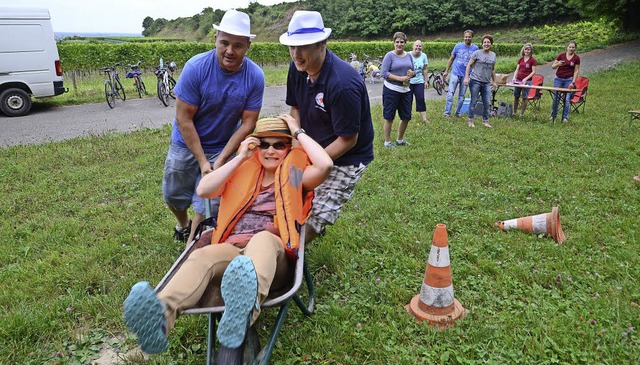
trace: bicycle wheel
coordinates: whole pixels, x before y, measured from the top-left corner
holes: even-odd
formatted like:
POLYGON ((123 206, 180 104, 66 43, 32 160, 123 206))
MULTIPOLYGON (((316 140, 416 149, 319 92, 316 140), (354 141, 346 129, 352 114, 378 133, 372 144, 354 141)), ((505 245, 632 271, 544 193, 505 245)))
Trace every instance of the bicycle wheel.
POLYGON ((105 81, 104 85, 105 87, 105 95, 106 101, 108 105, 111 109, 113 109, 115 105, 115 95, 112 91, 112 85, 111 81, 105 81))
POLYGON ((124 88, 122 85, 118 76, 116 76, 115 79, 115 88, 116 96, 122 100, 123 101, 125 101, 126 100, 126 96, 124 88))
POLYGON ((157 86, 157 90, 159 99, 160 99, 166 108, 169 104, 168 102, 169 94, 168 88, 166 85, 163 81, 159 81, 157 86))
POLYGON ((442 88, 445 93, 448 93, 449 89, 449 85, 448 81, 444 78, 442 78, 442 88))
POLYGON ((440 76, 436 76, 433 81, 434 87, 438 95, 442 95, 442 83, 441 78, 440 76))
POLYGON ((147 92, 146 87, 142 79, 143 78, 139 78, 139 88, 142 95, 148 95, 147 94, 147 92))
POLYGON ((142 98, 143 92, 141 83, 142 83, 141 79, 139 77, 135 77, 134 80, 134 81, 136 88, 138 94, 140 98, 142 98))
POLYGON ((176 97, 173 91, 176 85, 176 81, 172 78, 174 77, 169 76, 168 78, 169 86, 169 96, 175 100, 176 98, 176 97))

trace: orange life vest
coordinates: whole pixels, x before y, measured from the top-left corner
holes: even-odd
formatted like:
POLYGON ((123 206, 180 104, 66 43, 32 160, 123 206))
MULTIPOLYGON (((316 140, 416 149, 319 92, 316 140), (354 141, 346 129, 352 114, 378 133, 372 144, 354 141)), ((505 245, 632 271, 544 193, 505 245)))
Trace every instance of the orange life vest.
MULTIPOLYGON (((304 194, 302 184, 302 177, 304 169, 311 164, 305 151, 300 146, 292 149, 275 171, 275 188, 276 214, 274 218, 274 225, 279 231, 288 258, 293 261, 297 258, 301 229, 311 213, 313 190, 304 194)), ((252 157, 241 164, 230 177, 221 196, 220 208, 218 215, 217 226, 212 235, 212 244, 224 242, 240 218, 251 206, 259 193, 264 175, 264 169, 258 159, 257 150, 252 157)))

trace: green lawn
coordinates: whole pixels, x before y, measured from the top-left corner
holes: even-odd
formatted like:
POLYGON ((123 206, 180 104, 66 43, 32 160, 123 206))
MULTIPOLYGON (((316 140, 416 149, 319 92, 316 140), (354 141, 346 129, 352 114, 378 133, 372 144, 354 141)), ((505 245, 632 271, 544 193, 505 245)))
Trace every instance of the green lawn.
MULTIPOLYGON (((308 248, 309 264, 317 283, 317 312, 308 319, 292 307, 271 360, 275 364, 633 364, 640 358, 640 284, 640 186, 630 179, 640 171, 640 122, 629 128, 627 110, 638 109, 636 85, 640 84, 640 61, 590 75, 589 97, 585 114, 571 114, 569 123, 552 125, 548 120, 550 100, 545 94, 540 112, 529 109, 524 119, 493 119, 494 128, 467 128, 465 119, 442 119, 443 101, 428 101, 429 128, 411 123, 406 136, 411 146, 383 150, 381 106, 373 107, 376 156, 335 226, 308 248), (436 223, 445 223, 448 228, 455 296, 468 311, 468 316, 446 331, 436 332, 424 323, 417 323, 403 308, 420 289, 436 223), (515 231, 502 232, 492 224, 496 221, 547 212, 558 205, 567 241, 560 246, 551 239, 515 231)), ((170 134, 169 127, 34 146, 19 146, 0 150, 0 288, 0 364, 86 364, 107 344, 124 352, 136 346, 133 338, 125 333, 121 305, 131 285, 142 279, 156 284, 183 248, 172 240, 173 215, 163 205, 161 191, 162 169, 170 134)), ((170 337, 170 351, 147 362, 153 364, 203 364, 206 316, 181 317, 170 337)), ((259 332, 275 317, 273 311, 264 311, 259 332)), ((119 363, 142 364, 141 358, 119 363)), ((511 102, 508 92, 498 97, 511 102)))

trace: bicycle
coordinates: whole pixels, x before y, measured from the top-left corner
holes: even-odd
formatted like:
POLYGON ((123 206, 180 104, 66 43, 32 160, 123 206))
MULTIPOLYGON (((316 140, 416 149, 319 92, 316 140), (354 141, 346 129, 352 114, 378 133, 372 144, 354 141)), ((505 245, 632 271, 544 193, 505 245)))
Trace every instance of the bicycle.
POLYGON ((433 86, 436 91, 438 95, 442 95, 442 92, 448 92, 448 81, 443 77, 444 69, 436 74, 435 75, 433 79, 433 86))
POLYGON ((116 97, 121 99, 122 101, 126 101, 126 95, 118 74, 116 68, 121 63, 116 63, 115 65, 107 67, 102 68, 101 70, 108 75, 108 80, 104 81, 106 102, 111 109, 113 109, 115 105, 115 101, 116 97))
POLYGON ((157 94, 159 99, 161 100, 165 107, 168 106, 168 98, 170 97, 174 99, 176 98, 173 92, 176 82, 172 76, 172 74, 176 69, 176 64, 172 61, 165 67, 164 63, 162 59, 160 59, 160 65, 156 67, 154 73, 158 78, 157 85, 157 94))
POLYGON ((130 71, 126 74, 126 78, 133 78, 134 84, 140 98, 147 94, 146 87, 142 79, 140 69, 139 71, 139 66, 142 60, 133 65, 132 64, 128 64, 132 71, 130 71))

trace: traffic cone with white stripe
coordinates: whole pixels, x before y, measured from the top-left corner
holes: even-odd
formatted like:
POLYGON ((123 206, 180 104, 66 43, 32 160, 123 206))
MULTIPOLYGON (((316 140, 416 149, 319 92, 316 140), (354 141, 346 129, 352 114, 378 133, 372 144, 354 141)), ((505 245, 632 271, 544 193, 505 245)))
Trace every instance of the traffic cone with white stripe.
POLYGON ((496 226, 504 230, 514 229, 518 229, 525 232, 532 233, 537 235, 542 234, 553 238, 558 244, 562 244, 567 239, 562 229, 560 219, 558 207, 553 207, 551 212, 537 215, 502 221, 495 222, 496 226))
POLYGON ((410 302, 404 307, 419 321, 427 320, 429 324, 437 330, 441 330, 453 326, 456 320, 466 317, 466 311, 454 296, 450 263, 447 232, 445 224, 438 224, 433 237, 432 245, 426 270, 420 293, 414 296, 410 302))

